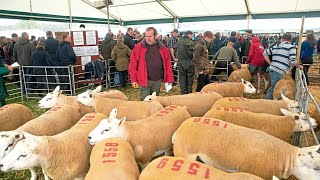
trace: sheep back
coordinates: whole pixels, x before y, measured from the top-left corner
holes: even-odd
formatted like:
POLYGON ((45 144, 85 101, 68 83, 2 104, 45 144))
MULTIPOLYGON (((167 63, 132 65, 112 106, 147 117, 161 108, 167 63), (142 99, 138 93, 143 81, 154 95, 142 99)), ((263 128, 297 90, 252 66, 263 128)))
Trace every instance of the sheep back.
POLYGON ((7 131, 14 130, 27 122, 34 118, 34 117, 31 110, 27 107, 21 104, 9 104, 0 108, 0 131, 7 131))
POLYGON ((281 108, 289 110, 288 109, 288 103, 282 100, 278 101, 273 100, 257 99, 249 99, 237 97, 226 97, 228 98, 223 98, 218 100, 213 106, 212 108, 221 107, 237 108, 248 111, 256 113, 264 113, 278 115, 283 115, 280 110, 281 108))
POLYGON ((134 149, 136 160, 141 163, 145 164, 149 162, 157 150, 165 150, 172 147, 172 136, 181 124, 183 122, 187 119, 191 117, 186 108, 173 105, 167 107, 148 117, 140 120, 139 121, 125 122, 125 125, 128 127, 127 132, 128 130, 127 140, 131 145, 134 149))
POLYGON ((89 180, 112 179, 116 177, 120 180, 120 179, 127 180, 137 180, 139 175, 139 170, 134 157, 134 153, 132 148, 130 144, 126 141, 122 139, 118 138, 112 138, 106 139, 101 141, 94 145, 90 157, 90 169, 85 179, 89 180))
POLYGON ((78 122, 81 117, 79 112, 77 108, 69 105, 56 105, 49 110, 45 113, 34 119, 29 121, 17 129, 19 131, 25 131, 34 135, 41 136, 47 135, 48 136, 54 135, 62 132, 70 128, 75 124, 78 122))
POLYGON ((103 113, 109 115, 109 114, 113 108, 117 108, 118 112, 117 117, 120 118, 126 116, 128 122, 129 121, 133 121, 145 118, 157 112, 162 109, 163 109, 163 107, 160 103, 155 101, 151 102, 135 101, 127 101, 115 99, 105 98, 100 97, 98 98, 94 98, 94 108, 96 112, 103 113))
POLYGON ((295 82, 292 78, 291 75, 284 75, 284 78, 277 82, 274 89, 273 94, 273 99, 275 100, 277 100, 281 99, 281 94, 283 94, 290 99, 293 100, 295 99, 295 90, 296 86, 295 82))
POLYGON ((281 140, 261 131, 232 124, 218 119, 210 118, 192 117, 185 121, 178 129, 175 134, 174 155, 180 157, 186 157, 194 159, 198 155, 201 161, 219 169, 229 172, 245 172, 256 175, 264 179, 272 179, 273 175, 279 177, 288 177, 292 172, 296 157, 298 148, 291 145, 281 140))
POLYGON ((94 109, 92 107, 86 106, 81 103, 78 100, 77 102, 77 97, 75 96, 67 96, 60 94, 58 97, 57 105, 69 105, 74 107, 78 109, 77 110, 80 114, 80 116, 84 116, 85 114, 94 112, 94 109))
POLYGON ((198 92, 191 94, 182 95, 166 96, 158 96, 155 100, 159 102, 165 107, 172 105, 185 106, 187 107, 187 111, 189 112, 191 116, 203 116, 206 112, 210 110, 213 105, 217 100, 222 98, 223 97, 219 94, 213 91, 209 92, 198 92))
POLYGON ((234 70, 230 75, 231 76, 229 76, 227 81, 230 82, 241 82, 241 79, 243 79, 247 81, 251 81, 252 77, 252 76, 248 68, 247 64, 242 64, 241 67, 241 69, 234 70))
POLYGON ((244 92, 244 85, 241 83, 230 82, 227 82, 223 83, 211 83, 206 85, 202 88, 201 92, 212 91, 216 92, 222 96, 223 97, 242 97, 244 92))
POLYGON ((228 173, 220 170, 208 165, 195 161, 190 160, 182 157, 174 157, 164 156, 154 160, 144 169, 139 177, 139 180, 162 180, 166 179, 179 180, 201 180, 205 179, 218 180, 230 179, 235 180, 262 180, 262 178, 256 176, 251 174, 239 172, 240 173, 228 173))
POLYGON ((91 151, 93 146, 88 143, 88 134, 99 124, 101 120, 107 118, 107 116, 103 114, 99 113, 89 113, 84 116, 72 127, 68 130, 54 136, 48 137, 49 146, 44 146, 41 155, 45 159, 46 165, 43 167, 45 171, 51 179, 67 180, 72 179, 83 177, 84 178, 89 169, 89 162, 91 151))
POLYGON ((109 90, 107 91, 106 91, 98 93, 98 95, 100 95, 104 97, 110 98, 123 100, 127 101, 128 99, 128 98, 125 94, 118 90, 109 90))
POLYGON ((206 117, 220 119, 224 121, 248 128, 260 130, 280 139, 289 143, 290 143, 290 137, 293 130, 295 126, 295 120, 288 116, 279 116, 270 114, 262 113, 255 113, 235 108, 215 107, 217 108, 212 109, 203 116, 206 117))

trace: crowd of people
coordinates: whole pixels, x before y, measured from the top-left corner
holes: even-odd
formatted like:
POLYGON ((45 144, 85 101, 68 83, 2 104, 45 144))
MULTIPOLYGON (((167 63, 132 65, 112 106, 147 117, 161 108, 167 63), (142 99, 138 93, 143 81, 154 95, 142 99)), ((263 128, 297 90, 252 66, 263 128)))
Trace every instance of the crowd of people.
MULTIPOLYGON (((126 34, 120 32, 116 35, 109 31, 106 35, 100 46, 101 59, 112 59, 111 65, 114 65, 119 74, 120 84, 123 91, 128 81, 127 76, 130 75, 130 79, 134 88, 139 88, 140 98, 142 101, 146 96, 156 92, 159 96, 161 81, 171 85, 176 81, 172 67, 176 67, 179 72, 179 85, 181 94, 185 94, 192 93, 192 89, 195 77, 197 77, 197 83, 196 92, 200 91, 206 84, 210 83, 209 74, 209 60, 216 61, 215 68, 212 75, 218 75, 223 71, 228 70, 228 76, 232 73, 233 69, 229 64, 234 61, 238 68, 241 68, 240 59, 247 57, 245 63, 249 64, 249 69, 252 74, 257 72, 258 82, 258 93, 260 93, 261 75, 263 73, 269 73, 271 78, 271 86, 266 95, 266 99, 271 99, 274 86, 282 78, 284 73, 290 69, 300 68, 305 71, 307 84, 309 82, 307 73, 311 64, 313 64, 313 55, 315 48, 320 54, 320 38, 317 42, 313 34, 308 34, 305 41, 302 44, 301 56, 302 64, 297 64, 296 57, 296 47, 298 40, 296 36, 292 37, 290 33, 286 33, 281 36, 257 35, 253 35, 252 30, 247 30, 243 36, 240 32, 231 31, 229 36, 222 36, 219 32, 215 33, 208 31, 196 34, 191 31, 179 32, 176 28, 169 34, 163 36, 157 33, 156 28, 150 27, 143 33, 128 27, 126 34), (264 67, 270 65, 267 72, 264 67)), ((23 66, 65 66, 74 65, 76 61, 76 56, 71 45, 71 37, 68 35, 63 36, 63 42, 54 39, 52 31, 46 31, 46 38, 40 37, 37 41, 35 36, 29 37, 29 33, 23 32, 20 37, 14 32, 10 38, 0 37, 0 57, 1 61, 0 70, 0 99, 1 105, 5 104, 4 98, 8 95, 5 89, 4 81, 2 76, 14 71, 10 65, 16 61, 23 66)), ((35 88, 31 83, 26 83, 27 89, 38 89, 40 93, 46 80, 43 75, 34 79, 30 76, 25 79, 26 82, 31 82, 35 81, 39 82, 35 88)), ((60 76, 68 74, 67 69, 51 68, 50 71, 59 75, 59 82, 68 82, 68 80, 60 76)), ((25 68, 25 74, 46 75, 44 69, 38 68, 25 68)), ((49 81, 54 82, 55 78, 49 76, 49 81)))

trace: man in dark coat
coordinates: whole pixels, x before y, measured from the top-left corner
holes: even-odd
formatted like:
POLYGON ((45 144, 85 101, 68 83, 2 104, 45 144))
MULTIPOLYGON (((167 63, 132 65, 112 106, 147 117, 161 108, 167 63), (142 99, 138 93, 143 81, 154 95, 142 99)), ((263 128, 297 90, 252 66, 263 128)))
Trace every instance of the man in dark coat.
POLYGON ((192 87, 194 79, 195 71, 195 67, 193 61, 192 62, 193 56, 193 50, 194 44, 191 38, 192 38, 193 34, 191 31, 186 31, 184 37, 183 37, 178 41, 176 46, 177 52, 176 54, 178 59, 179 82, 180 86, 180 90, 181 94, 185 94, 192 93, 192 87))
MULTIPOLYGON (((33 43, 32 44, 29 40, 29 35, 27 32, 23 32, 21 36, 21 38, 15 45, 13 51, 13 62, 19 62, 17 63, 21 66, 32 66, 31 55, 35 50, 36 48, 33 43)), ((27 82, 34 82, 34 80, 35 78, 31 76, 27 76, 33 74, 33 72, 32 68, 24 68, 24 72, 22 73, 26 74, 26 91, 28 91, 28 89, 31 89, 35 86, 32 84, 27 82)))
POLYGON ((135 41, 133 39, 133 29, 129 27, 127 30, 126 35, 124 35, 124 39, 123 43, 128 46, 132 51, 135 45, 135 41))
MULTIPOLYGON (((57 56, 60 61, 60 66, 65 66, 74 65, 76 61, 76 56, 70 43, 71 41, 71 37, 68 35, 64 35, 63 38, 63 42, 61 42, 57 49, 57 56)), ((62 74, 65 75, 69 75, 69 73, 68 68, 63 68, 62 70, 62 74)), ((64 76, 63 78, 62 76, 63 83, 68 83, 70 82, 68 76, 64 76)), ((66 84, 62 86, 62 89, 68 89, 68 85, 66 84)))
MULTIPOLYGON (((50 60, 51 62, 49 63, 53 66, 59 66, 60 64, 60 59, 58 59, 57 54, 57 49, 59 45, 59 41, 53 38, 53 34, 52 31, 47 31, 46 34, 47 40, 44 41, 45 45, 46 45, 45 50, 46 51, 48 52, 51 57, 50 60)), ((57 72, 59 79, 60 82, 62 82, 62 78, 61 77, 62 73, 60 68, 55 68, 55 72, 57 72)), ((48 77, 50 82, 55 82, 54 77, 48 77)), ((46 69, 49 71, 52 69, 46 69)))

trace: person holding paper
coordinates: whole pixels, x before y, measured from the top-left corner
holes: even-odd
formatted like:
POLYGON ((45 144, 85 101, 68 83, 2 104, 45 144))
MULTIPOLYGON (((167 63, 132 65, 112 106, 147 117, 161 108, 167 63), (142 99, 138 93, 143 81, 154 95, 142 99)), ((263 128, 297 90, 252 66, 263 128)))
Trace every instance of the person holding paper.
POLYGON ((172 71, 170 55, 169 51, 166 46, 156 39, 157 32, 154 27, 148 27, 145 32, 145 39, 136 45, 133 50, 130 57, 129 72, 132 84, 134 88, 139 88, 140 94, 140 100, 144 100, 146 96, 151 94, 155 91, 157 95, 159 95, 161 83, 161 81, 165 83, 172 84, 173 82, 173 75, 172 71))
POLYGON ((8 64, 4 64, 0 63, 0 107, 1 107, 5 105, 6 105, 6 103, 5 99, 8 95, 5 85, 3 76, 8 74, 13 71, 13 67, 11 66, 6 65, 8 64))

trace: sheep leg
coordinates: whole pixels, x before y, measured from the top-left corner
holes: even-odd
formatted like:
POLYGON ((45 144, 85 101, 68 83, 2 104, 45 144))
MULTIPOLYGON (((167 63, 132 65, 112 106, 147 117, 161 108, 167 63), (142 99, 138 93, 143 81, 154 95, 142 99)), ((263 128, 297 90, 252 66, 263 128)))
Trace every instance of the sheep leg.
POLYGON ((51 180, 49 176, 48 176, 43 168, 42 167, 42 171, 44 175, 45 180, 51 180))
POLYGON ((31 168, 30 170, 31 174, 31 176, 30 180, 37 180, 38 176, 37 172, 35 168, 31 168))

